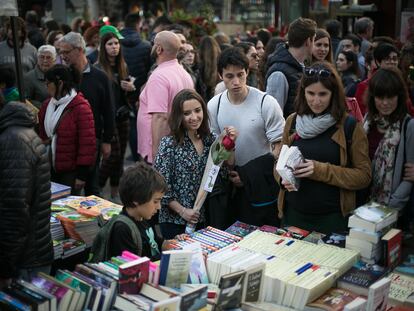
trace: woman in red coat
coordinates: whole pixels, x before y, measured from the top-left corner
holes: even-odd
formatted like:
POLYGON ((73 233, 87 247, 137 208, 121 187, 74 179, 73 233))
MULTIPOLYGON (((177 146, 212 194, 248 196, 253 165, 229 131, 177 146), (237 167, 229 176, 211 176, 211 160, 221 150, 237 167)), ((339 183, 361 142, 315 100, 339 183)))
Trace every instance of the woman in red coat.
POLYGON ((51 171, 52 181, 72 187, 72 194, 78 194, 84 186, 88 173, 89 168, 95 163, 96 153, 96 143, 93 113, 87 100, 83 97, 82 93, 78 93, 75 89, 80 80, 80 74, 76 69, 62 65, 55 65, 45 73, 45 77, 48 93, 51 98, 45 101, 42 106, 39 113, 39 135, 45 144, 49 146, 49 151, 51 166, 51 171))

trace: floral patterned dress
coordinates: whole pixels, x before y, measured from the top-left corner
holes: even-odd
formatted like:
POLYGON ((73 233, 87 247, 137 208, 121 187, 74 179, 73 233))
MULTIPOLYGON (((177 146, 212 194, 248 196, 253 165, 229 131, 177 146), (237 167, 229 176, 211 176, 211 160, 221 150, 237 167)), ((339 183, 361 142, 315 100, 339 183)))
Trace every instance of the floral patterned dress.
MULTIPOLYGON (((169 187, 169 189, 162 199, 162 207, 159 214, 159 223, 172 223, 181 225, 185 225, 186 221, 168 207, 169 203, 174 200, 180 203, 183 207, 191 209, 193 207, 203 175, 205 166, 207 162, 209 150, 215 139, 213 133, 202 139, 204 147, 201 155, 198 154, 193 144, 187 134, 186 134, 182 145, 178 144, 172 136, 164 136, 161 140, 157 156, 153 167, 164 176, 169 187)), ((200 211, 199 223, 206 222, 204 206, 200 211)))

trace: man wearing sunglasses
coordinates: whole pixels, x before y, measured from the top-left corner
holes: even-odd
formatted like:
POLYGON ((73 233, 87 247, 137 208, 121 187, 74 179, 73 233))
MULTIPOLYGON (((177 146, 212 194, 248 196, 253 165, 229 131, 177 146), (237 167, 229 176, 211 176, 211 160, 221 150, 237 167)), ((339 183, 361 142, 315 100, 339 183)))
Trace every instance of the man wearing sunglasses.
POLYGON ((283 43, 277 46, 275 51, 268 60, 267 64, 268 70, 266 74, 266 92, 276 98, 283 111, 284 118, 287 118, 294 110, 294 102, 296 95, 298 83, 302 75, 305 60, 311 56, 317 26, 314 20, 303 18, 298 18, 289 25, 288 38, 288 44, 283 43))

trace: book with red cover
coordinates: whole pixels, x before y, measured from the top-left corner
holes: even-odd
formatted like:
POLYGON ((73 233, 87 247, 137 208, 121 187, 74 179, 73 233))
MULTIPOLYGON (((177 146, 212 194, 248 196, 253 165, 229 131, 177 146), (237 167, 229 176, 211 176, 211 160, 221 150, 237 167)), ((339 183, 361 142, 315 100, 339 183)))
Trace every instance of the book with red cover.
POLYGON ((289 237, 297 239, 302 239, 309 235, 310 232, 306 230, 293 226, 285 226, 285 227, 277 229, 276 234, 287 237, 289 237))
POLYGON ((402 231, 398 229, 390 229, 382 238, 381 240, 383 253, 382 260, 381 264, 386 267, 393 268, 400 264, 402 257, 402 231))
POLYGON ((124 264, 119 266, 119 293, 134 294, 138 294, 141 289, 143 283, 147 283, 149 279, 149 272, 150 260, 146 257, 142 257, 142 258, 128 262, 124 264))

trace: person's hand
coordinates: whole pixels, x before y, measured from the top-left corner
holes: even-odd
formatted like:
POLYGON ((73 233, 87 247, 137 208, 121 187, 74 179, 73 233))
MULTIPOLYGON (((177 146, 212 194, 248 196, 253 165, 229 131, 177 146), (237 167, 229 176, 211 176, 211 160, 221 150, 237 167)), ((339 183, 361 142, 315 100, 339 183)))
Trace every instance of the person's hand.
POLYGON ((134 83, 135 79, 134 77, 130 77, 126 80, 121 80, 120 85, 123 90, 128 92, 132 92, 136 90, 134 83))
POLYGON ((76 190, 80 190, 84 188, 83 187, 85 186, 85 181, 79 179, 75 179, 74 189, 75 188, 76 190))
POLYGON ((402 178, 406 181, 409 181, 414 182, 414 163, 407 163, 405 164, 404 173, 404 178, 402 178))
POLYGON ((237 171, 235 171, 231 170, 230 172, 229 170, 229 178, 232 183, 237 187, 243 187, 243 184, 237 171))
POLYGON ((282 184, 288 192, 297 191, 296 187, 292 184, 285 180, 282 180, 282 184))
POLYGON ((0 278, 0 290, 2 290, 2 289, 7 287, 11 284, 12 280, 11 278, 0 278))
POLYGON ((308 177, 312 175, 314 171, 314 162, 311 160, 309 160, 305 159, 305 161, 298 165, 293 173, 294 173, 295 177, 299 178, 308 177))
POLYGON ((101 151, 103 159, 105 159, 109 158, 109 157, 111 153, 111 144, 109 143, 102 143, 101 146, 101 151))
POLYGON ((177 235, 173 238, 180 241, 184 241, 187 236, 188 238, 188 234, 181 234, 177 235))
POLYGON ((227 126, 225 127, 224 128, 224 129, 226 133, 229 137, 230 138, 235 142, 238 136, 238 132, 236 128, 232 126, 227 126))
POLYGON ((184 208, 183 206, 183 209, 180 214, 181 217, 187 222, 195 224, 197 223, 200 216, 200 213, 197 211, 192 210, 194 209, 184 208))

